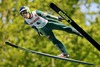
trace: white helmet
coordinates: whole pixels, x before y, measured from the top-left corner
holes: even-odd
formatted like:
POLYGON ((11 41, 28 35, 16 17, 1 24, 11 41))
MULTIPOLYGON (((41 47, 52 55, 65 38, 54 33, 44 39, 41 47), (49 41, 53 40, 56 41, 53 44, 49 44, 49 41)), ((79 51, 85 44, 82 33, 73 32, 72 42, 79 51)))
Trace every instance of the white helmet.
POLYGON ((26 12, 31 13, 29 7, 25 6, 22 6, 19 11, 20 15, 23 11, 28 11, 26 12))

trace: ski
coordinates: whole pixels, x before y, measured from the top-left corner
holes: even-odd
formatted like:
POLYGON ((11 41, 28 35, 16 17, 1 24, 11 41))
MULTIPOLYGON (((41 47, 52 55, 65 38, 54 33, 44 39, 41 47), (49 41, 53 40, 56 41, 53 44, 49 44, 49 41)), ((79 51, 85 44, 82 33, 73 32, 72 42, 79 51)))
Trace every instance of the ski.
POLYGON ((91 37, 79 26, 66 14, 58 7, 53 3, 50 3, 50 7, 63 18, 70 24, 78 31, 91 43, 94 47, 100 51, 100 45, 91 37))
POLYGON ((56 56, 48 54, 35 51, 25 48, 19 46, 11 43, 9 42, 5 42, 6 44, 13 47, 27 52, 40 55, 43 56, 44 56, 57 59, 64 60, 72 62, 74 62, 82 64, 90 65, 94 65, 94 64, 86 62, 81 61, 68 58, 63 58, 56 56))

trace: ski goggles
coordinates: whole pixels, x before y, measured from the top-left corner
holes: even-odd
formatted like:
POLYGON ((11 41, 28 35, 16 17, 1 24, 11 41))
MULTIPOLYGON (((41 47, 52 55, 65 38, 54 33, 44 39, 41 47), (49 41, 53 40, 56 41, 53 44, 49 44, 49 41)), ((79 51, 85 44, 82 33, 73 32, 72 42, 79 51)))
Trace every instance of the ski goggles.
POLYGON ((20 13, 22 15, 29 13, 25 10, 20 13))

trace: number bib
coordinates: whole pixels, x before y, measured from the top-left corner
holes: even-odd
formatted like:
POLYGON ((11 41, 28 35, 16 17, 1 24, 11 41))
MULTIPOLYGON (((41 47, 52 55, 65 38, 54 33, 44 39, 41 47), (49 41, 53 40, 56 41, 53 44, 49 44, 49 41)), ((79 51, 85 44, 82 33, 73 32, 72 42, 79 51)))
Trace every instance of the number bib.
POLYGON ((36 11, 33 11, 32 14, 32 18, 30 19, 26 19, 25 17, 25 21, 31 26, 36 26, 38 28, 43 28, 47 23, 49 21, 41 17, 36 14, 36 11))

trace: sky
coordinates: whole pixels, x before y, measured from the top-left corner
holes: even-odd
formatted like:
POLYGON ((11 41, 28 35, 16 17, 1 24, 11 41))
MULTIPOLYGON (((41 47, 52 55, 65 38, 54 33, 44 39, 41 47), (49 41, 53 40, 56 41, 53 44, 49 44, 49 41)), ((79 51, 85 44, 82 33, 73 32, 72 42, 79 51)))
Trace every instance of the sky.
POLYGON ((100 13, 99 15, 100 9, 100 3, 99 5, 100 1, 100 0, 99 0, 99 3, 93 2, 89 3, 91 4, 86 3, 86 0, 80 0, 79 3, 84 2, 78 7, 80 7, 80 11, 85 15, 85 21, 86 25, 90 26, 92 22, 95 22, 97 16, 99 16, 100 18, 100 13), (89 14, 89 13, 93 13, 94 14, 89 14))

